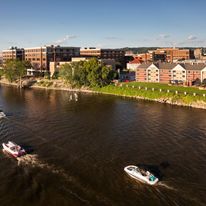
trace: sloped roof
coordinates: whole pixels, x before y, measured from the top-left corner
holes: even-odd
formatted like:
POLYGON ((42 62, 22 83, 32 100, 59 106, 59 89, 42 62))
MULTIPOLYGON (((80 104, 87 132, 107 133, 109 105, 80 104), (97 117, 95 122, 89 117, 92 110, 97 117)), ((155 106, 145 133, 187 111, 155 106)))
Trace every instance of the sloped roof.
POLYGON ((206 64, 202 63, 194 64, 187 63, 183 64, 177 63, 179 64, 173 63, 169 63, 160 62, 156 63, 144 63, 138 66, 138 68, 142 69, 146 69, 152 64, 153 64, 159 69, 164 69, 168 70, 172 69, 178 65, 181 65, 184 69, 189 70, 201 70, 205 68, 206 66, 206 64))
POLYGON ((151 64, 152 66, 152 63, 144 63, 140 65, 136 68, 144 69, 148 68, 151 64))
POLYGON ((206 67, 206 64, 202 63, 194 64, 184 63, 186 64, 180 64, 181 66, 187 70, 201 70, 206 67))
POLYGON ((129 64, 140 64, 142 61, 138 59, 135 59, 131 61, 130 60, 129 64))

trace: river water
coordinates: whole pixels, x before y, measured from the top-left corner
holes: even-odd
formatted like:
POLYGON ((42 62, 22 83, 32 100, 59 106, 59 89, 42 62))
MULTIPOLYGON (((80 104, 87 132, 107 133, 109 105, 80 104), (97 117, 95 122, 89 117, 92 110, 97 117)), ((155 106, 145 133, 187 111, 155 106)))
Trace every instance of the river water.
POLYGON ((108 205, 113 206, 135 205, 142 206, 173 206, 202 206, 206 204, 206 111, 197 109, 167 105, 112 96, 92 94, 78 94, 78 102, 74 98, 74 94, 66 91, 28 90, 20 90, 13 87, 0 86, 0 107, 7 115, 7 119, 0 119, 0 138, 1 142, 12 140, 23 146, 29 151, 28 155, 17 160, 2 152, 0 154, 0 205, 21 206, 48 206, 108 205), (138 165, 148 168, 161 179, 160 183, 156 186, 149 186, 132 179, 124 173, 124 167, 131 164, 138 165))

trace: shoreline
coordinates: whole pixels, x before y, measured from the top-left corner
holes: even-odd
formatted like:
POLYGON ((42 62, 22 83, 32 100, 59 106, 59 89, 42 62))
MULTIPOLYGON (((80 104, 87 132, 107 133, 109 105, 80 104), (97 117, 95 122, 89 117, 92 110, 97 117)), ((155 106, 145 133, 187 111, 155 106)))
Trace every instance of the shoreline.
POLYGON ((185 107, 200 109, 202 109, 206 110, 206 102, 204 105, 200 103, 195 103, 195 102, 191 104, 188 104, 180 102, 176 101, 178 102, 173 102, 169 99, 165 98, 166 99, 152 99, 139 96, 134 96, 124 95, 114 94, 107 92, 96 92, 99 94, 103 94, 116 96, 130 98, 134 99, 141 100, 149 101, 158 103, 171 105, 185 107))
MULTIPOLYGON (((32 85, 32 86, 28 88, 35 89, 53 90, 60 91, 81 92, 85 93, 100 94, 111 95, 115 96, 124 97, 130 98, 138 100, 143 100, 155 102, 163 104, 168 104, 177 106, 188 107, 193 108, 202 109, 206 110, 206 102, 200 101, 193 102, 189 104, 183 102, 179 100, 173 101, 172 99, 168 98, 167 97, 163 98, 154 99, 141 96, 137 96, 122 94, 118 94, 110 92, 100 91, 96 91, 91 89, 79 88, 60 87, 48 86, 50 87, 36 85, 32 85)), ((17 87, 19 85, 16 83, 12 83, 0 80, 0 84, 4 85, 13 86, 17 87)))

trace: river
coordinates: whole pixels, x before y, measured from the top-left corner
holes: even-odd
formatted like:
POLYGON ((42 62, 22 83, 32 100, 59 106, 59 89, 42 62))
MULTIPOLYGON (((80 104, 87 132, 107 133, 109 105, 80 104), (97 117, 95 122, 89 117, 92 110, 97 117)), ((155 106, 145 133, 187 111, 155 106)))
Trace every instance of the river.
POLYGON ((92 205, 137 206, 201 206, 206 205, 206 114, 205 110, 182 107, 106 95, 79 93, 76 101, 73 93, 65 91, 56 91, 36 89, 20 90, 14 87, 0 86, 0 107, 7 115, 7 119, 0 119, 0 138, 1 142, 12 140, 25 147, 29 152, 28 156, 16 160, 3 152, 0 153, 0 205, 19 206, 54 206, 58 205, 65 206, 92 205), (160 178, 158 186, 149 186, 130 178, 124 171, 124 167, 131 164, 140 165, 148 168, 160 178))

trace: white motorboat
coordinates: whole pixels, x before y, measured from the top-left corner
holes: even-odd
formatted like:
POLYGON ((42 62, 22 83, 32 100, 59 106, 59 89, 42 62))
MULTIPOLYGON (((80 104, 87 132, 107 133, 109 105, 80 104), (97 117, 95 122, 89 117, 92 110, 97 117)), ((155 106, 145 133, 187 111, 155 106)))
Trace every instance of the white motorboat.
POLYGON ((16 158, 22 156, 26 154, 26 151, 20 146, 13 142, 9 141, 7 142, 9 143, 3 143, 2 145, 4 150, 16 158))
POLYGON ((151 173, 149 171, 145 171, 145 170, 139 168, 139 167, 132 165, 130 165, 126 167, 125 166, 124 171, 133 178, 145 183, 152 185, 154 185, 159 181, 157 177, 156 177, 151 173))
POLYGON ((0 111, 0 119, 6 117, 5 113, 1 110, 0 111))

